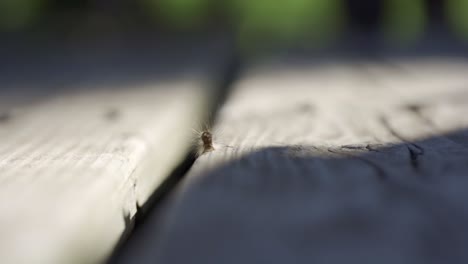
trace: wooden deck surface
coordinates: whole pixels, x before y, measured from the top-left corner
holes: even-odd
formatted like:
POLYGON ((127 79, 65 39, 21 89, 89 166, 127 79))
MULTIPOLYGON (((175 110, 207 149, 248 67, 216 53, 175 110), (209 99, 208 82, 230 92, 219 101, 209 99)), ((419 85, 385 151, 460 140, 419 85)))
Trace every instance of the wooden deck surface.
POLYGON ((112 263, 237 263, 468 263, 468 193, 468 60, 461 56, 378 56, 337 59, 297 57, 287 54, 245 63, 240 76, 220 76, 221 70, 228 66, 226 42, 210 40, 193 40, 130 42, 117 47, 103 43, 85 48, 68 47, 49 53, 0 51, 0 59, 11 62, 0 74, 0 257, 3 263, 98 263, 107 261, 113 252, 112 263), (207 114, 217 115, 213 125, 214 151, 200 155, 182 180, 165 198, 154 203, 147 202, 191 150, 192 128, 200 128, 207 114), (149 206, 147 211, 128 240, 124 240, 142 206, 149 206), (218 92, 232 81, 232 88, 225 102, 221 102, 218 92), (217 113, 211 112, 214 104, 220 107, 217 113))
POLYGON ((468 163, 468 64, 462 57, 440 58, 383 58, 371 60, 333 61, 323 63, 307 63, 290 60, 287 56, 249 65, 234 86, 232 93, 221 109, 213 129, 215 150, 199 157, 183 182, 160 209, 148 217, 116 259, 116 263, 411 263, 468 263, 468 227, 467 179, 468 163))
POLYGON ((193 124, 201 121, 208 112, 215 93, 212 84, 219 74, 219 67, 224 65, 222 41, 205 40, 187 45, 179 42, 165 43, 157 42, 141 47, 116 47, 109 43, 80 49, 65 47, 46 54, 24 56, 20 53, 1 54, 10 59, 11 68, 1 70, 0 149, 0 256, 2 263, 100 263, 109 256, 126 231, 131 229, 132 220, 138 208, 142 206, 159 186, 185 158, 191 146, 190 135, 193 124), (214 53, 220 56, 207 56, 214 53))

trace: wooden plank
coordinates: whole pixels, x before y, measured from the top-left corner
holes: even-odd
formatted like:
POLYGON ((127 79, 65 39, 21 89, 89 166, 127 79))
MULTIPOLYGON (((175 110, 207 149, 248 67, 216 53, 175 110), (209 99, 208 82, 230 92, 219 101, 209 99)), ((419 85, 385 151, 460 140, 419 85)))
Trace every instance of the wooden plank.
POLYGON ((252 66, 235 86, 233 93, 221 110, 214 131, 215 150, 199 157, 179 190, 158 220, 157 238, 153 227, 141 230, 139 249, 122 257, 122 263, 167 263, 464 263, 468 262, 468 229, 465 224, 468 220, 467 187, 468 97, 468 63, 460 59, 403 59, 391 58, 387 60, 335 62, 317 64, 280 60, 252 66))
POLYGON ((18 68, 2 70, 0 82, 2 86, 1 104, 5 116, 0 124, 0 255, 3 263, 95 263, 104 261, 112 252, 138 210, 161 183, 186 156, 191 143, 189 135, 192 126, 201 120, 209 109, 214 92, 212 82, 217 76, 219 67, 223 64, 224 44, 211 40, 195 41, 162 46, 161 41, 144 47, 116 47, 110 44, 88 49, 80 48, 54 50, 50 56, 20 58, 16 61, 31 62, 35 67, 25 64, 26 70, 18 68), (43 67, 34 59, 42 60, 43 67))

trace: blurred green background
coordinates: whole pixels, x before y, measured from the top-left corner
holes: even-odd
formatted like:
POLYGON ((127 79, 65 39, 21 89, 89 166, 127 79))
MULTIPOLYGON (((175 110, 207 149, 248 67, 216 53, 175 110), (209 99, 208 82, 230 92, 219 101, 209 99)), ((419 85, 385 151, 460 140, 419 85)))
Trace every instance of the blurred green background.
POLYGON ((346 32, 372 28, 393 40, 410 43, 419 39, 435 21, 443 25, 445 30, 462 39, 468 40, 468 0, 375 0, 371 1, 343 0, 292 0, 282 1, 260 0, 117 0, 73 0, 69 1, 51 0, 0 0, 0 32, 15 32, 28 30, 51 29, 67 30, 74 27, 86 25, 91 29, 114 30, 125 30, 139 28, 155 28, 170 31, 230 30, 234 32, 241 43, 255 41, 259 39, 286 41, 309 39, 319 42, 329 40, 346 32))

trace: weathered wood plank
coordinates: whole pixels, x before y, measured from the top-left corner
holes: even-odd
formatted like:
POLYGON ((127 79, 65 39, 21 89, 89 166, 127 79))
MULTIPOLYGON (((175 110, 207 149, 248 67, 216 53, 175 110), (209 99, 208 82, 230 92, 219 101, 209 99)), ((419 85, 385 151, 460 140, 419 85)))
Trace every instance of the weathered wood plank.
POLYGON ((42 61, 47 69, 38 67, 35 57, 19 59, 33 64, 37 68, 24 64, 32 69, 20 71, 19 67, 2 71, 0 85, 2 110, 9 115, 0 124, 0 255, 3 263, 94 263, 104 261, 112 252, 136 212, 161 183, 184 158, 190 146, 190 128, 208 112, 214 92, 212 84, 223 61, 224 46, 220 42, 205 41, 200 44, 190 43, 161 46, 161 41, 153 46, 117 48, 113 47, 87 50, 73 48, 67 51, 80 51, 80 55, 54 50, 57 56, 51 54, 50 61, 42 61))
POLYGON ((216 150, 199 157, 179 191, 168 206, 156 241, 152 240, 153 233, 140 232, 146 245, 158 245, 131 255, 142 263, 357 263, 467 263, 468 255, 465 249, 468 244, 468 208, 466 191, 468 162, 467 134, 468 62, 454 59, 435 59, 413 60, 371 61, 301 65, 273 63, 250 68, 236 85, 231 97, 221 110, 214 131, 216 150))

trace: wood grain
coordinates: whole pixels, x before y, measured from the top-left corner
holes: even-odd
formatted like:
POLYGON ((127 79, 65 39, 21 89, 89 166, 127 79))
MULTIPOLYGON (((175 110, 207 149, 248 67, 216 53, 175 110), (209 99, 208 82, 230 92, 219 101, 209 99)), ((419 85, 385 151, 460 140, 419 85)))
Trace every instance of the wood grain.
POLYGON ((468 227, 467 179, 468 137, 468 63, 462 59, 444 58, 394 58, 371 60, 300 64, 280 59, 251 66, 237 83, 230 98, 221 110, 214 131, 216 150, 199 157, 183 184, 169 205, 155 243, 147 234, 146 245, 157 245, 146 251, 139 250, 140 263, 410 263, 468 263, 468 227))
MULTIPOLYGON (((56 51, 35 72, 6 69, 0 73, 2 88, 1 104, 4 115, 0 122, 0 255, 3 263, 95 263, 104 261, 112 252, 137 212, 159 185, 185 157, 190 146, 191 127, 201 120, 208 110, 213 95, 212 82, 217 76, 217 68, 223 63, 221 43, 206 41, 202 45, 186 42, 192 50, 178 49, 181 43, 160 49, 161 42, 149 47, 102 48, 92 49, 75 48, 56 51), (17 76, 6 76, 5 70, 17 76)), ((20 58, 16 61, 28 62, 28 58, 20 58)), ((37 66, 32 56, 30 62, 37 66)))

